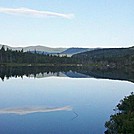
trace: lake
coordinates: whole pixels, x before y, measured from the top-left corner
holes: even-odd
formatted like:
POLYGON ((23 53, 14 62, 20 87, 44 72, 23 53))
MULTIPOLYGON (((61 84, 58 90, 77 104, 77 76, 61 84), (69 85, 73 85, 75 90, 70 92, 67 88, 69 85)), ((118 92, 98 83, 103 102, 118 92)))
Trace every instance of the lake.
POLYGON ((30 67, 24 68, 17 67, 15 68, 0 68, 0 78, 1 76, 0 85, 0 133, 3 134, 103 134, 105 130, 104 126, 106 121, 109 120, 110 115, 115 113, 113 110, 120 100, 124 98, 124 96, 130 95, 131 92, 134 92, 134 82, 133 84, 134 76, 132 73, 122 73, 117 70, 113 71, 99 70, 75 68, 63 68, 63 67, 56 69, 49 67, 34 68, 30 67))

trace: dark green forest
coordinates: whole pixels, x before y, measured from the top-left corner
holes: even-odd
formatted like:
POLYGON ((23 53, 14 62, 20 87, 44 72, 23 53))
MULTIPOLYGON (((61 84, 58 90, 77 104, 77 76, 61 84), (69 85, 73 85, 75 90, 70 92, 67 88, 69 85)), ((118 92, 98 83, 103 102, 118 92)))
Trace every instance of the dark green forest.
POLYGON ((2 48, 0 50, 0 63, 1 65, 5 65, 10 64, 8 65, 17 64, 24 64, 22 63, 29 64, 70 64, 74 63, 73 59, 66 56, 62 57, 49 55, 39 54, 36 52, 36 49, 34 53, 29 51, 30 52, 23 52, 23 48, 21 51, 13 51, 7 48, 7 49, 6 51, 3 45, 2 48))
POLYGON ((30 64, 35 65, 35 64, 45 65, 62 65, 66 66, 67 65, 74 66, 78 65, 87 66, 94 66, 100 68, 122 68, 126 67, 134 71, 134 47, 128 48, 113 48, 101 49, 97 49, 90 51, 85 52, 73 55, 72 57, 63 56, 47 54, 46 56, 44 53, 40 54, 37 53, 35 49, 35 52, 23 52, 23 48, 21 51, 14 51, 7 48, 6 51, 3 45, 2 48, 0 50, 0 65, 26 65, 30 64))
POLYGON ((108 129, 105 131, 105 134, 134 134, 134 95, 132 92, 131 95, 126 97, 122 100, 121 101, 117 106, 115 110, 116 113, 113 115, 111 115, 110 120, 105 123, 105 127, 108 129))
POLYGON ((103 66, 111 67, 115 68, 113 67, 119 67, 130 66, 134 67, 134 47, 129 47, 131 48, 110 48, 100 49, 96 49, 92 51, 89 51, 73 55, 72 57, 77 59, 84 64, 93 64, 91 63, 103 66))

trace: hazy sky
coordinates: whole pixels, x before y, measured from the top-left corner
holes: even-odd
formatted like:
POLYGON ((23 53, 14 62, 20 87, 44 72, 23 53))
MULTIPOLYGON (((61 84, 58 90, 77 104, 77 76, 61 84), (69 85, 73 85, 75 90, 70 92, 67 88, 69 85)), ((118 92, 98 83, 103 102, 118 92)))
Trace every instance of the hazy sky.
POLYGON ((7 44, 13 46, 43 45, 50 47, 111 47, 126 47, 134 45, 134 0, 0 0, 0 43, 7 44))

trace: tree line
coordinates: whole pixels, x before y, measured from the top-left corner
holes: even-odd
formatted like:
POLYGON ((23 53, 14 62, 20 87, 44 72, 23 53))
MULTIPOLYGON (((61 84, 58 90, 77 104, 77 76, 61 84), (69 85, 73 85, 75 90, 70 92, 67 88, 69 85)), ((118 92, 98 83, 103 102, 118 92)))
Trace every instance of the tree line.
POLYGON ((97 49, 90 51, 85 52, 77 54, 72 56, 73 58, 77 58, 78 60, 84 64, 99 64, 101 66, 116 67, 133 66, 134 68, 134 47, 130 48, 109 48, 101 49, 97 49))
POLYGON ((81 53, 71 56, 72 57, 62 56, 62 57, 57 54, 57 55, 46 54, 46 56, 44 53, 40 54, 36 51, 34 52, 28 51, 30 52, 23 52, 23 48, 22 50, 16 50, 14 51, 8 48, 5 51, 5 47, 3 45, 2 48, 0 50, 0 64, 4 65, 9 64, 45 64, 62 65, 60 64, 66 65, 68 64, 73 65, 80 64, 84 66, 95 66, 99 68, 123 68, 127 66, 128 67, 129 65, 129 69, 133 70, 134 66, 134 48, 122 48, 104 49, 98 49, 81 53))
POLYGON ((34 53, 29 51, 27 52, 23 52, 23 48, 22 50, 16 50, 14 51, 8 48, 6 50, 4 46, 2 46, 0 50, 0 62, 1 64, 12 63, 10 64, 14 63, 19 64, 19 63, 24 64, 22 63, 33 64, 40 64, 38 63, 43 64, 69 64, 76 63, 76 61, 72 58, 65 56, 60 57, 59 55, 55 56, 47 54, 48 55, 40 54, 39 54, 35 51, 34 53))

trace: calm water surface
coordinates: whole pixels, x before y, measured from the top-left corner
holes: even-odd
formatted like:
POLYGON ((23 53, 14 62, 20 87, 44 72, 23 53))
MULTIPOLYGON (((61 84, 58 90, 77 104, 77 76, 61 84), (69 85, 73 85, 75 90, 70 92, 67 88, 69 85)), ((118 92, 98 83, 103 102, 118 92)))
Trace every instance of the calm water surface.
POLYGON ((0 134, 103 134, 105 130, 104 123, 108 120, 110 115, 114 113, 113 110, 118 103, 124 96, 128 95, 133 91, 134 93, 134 84, 130 82, 125 81, 113 80, 97 79, 93 78, 78 78, 58 77, 36 78, 30 78, 24 77, 22 78, 11 78, 4 81, 0 80, 0 134))

